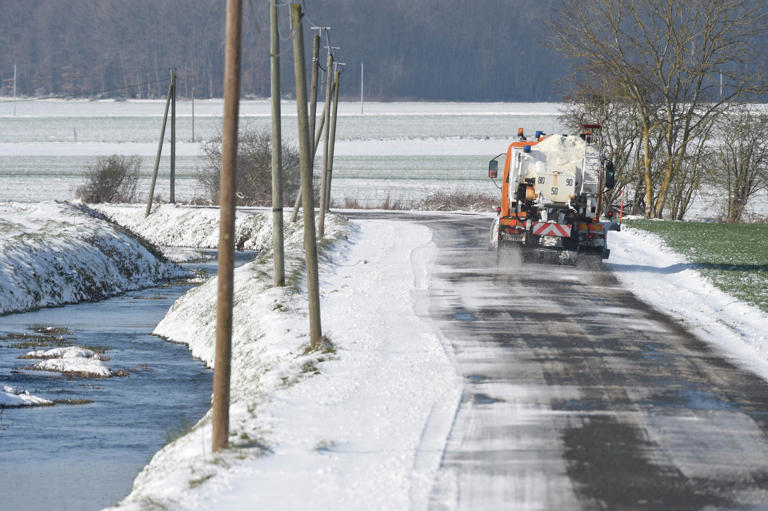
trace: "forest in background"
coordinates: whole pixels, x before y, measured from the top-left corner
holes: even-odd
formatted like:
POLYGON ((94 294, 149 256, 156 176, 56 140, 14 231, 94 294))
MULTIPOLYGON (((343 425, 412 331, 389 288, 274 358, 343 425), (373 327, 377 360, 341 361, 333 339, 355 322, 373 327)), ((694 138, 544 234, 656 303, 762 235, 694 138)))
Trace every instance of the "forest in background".
MULTIPOLYGON (((359 97, 361 61, 365 63, 365 97, 382 100, 521 101, 561 100, 563 93, 561 80, 568 75, 564 59, 547 46, 546 24, 556 2, 551 0, 509 2, 505 0, 407 0, 305 0, 305 39, 310 53, 311 25, 331 26, 330 37, 339 61, 346 63, 341 96, 359 97)), ((207 0, 0 0, 0 95, 11 96, 15 63, 17 68, 17 95, 34 96, 156 98, 166 95, 171 67, 177 69, 179 96, 222 97, 224 22, 224 3, 207 0)), ((269 96, 269 33, 267 0, 244 0, 242 89, 244 95, 269 96)), ((280 9, 282 84, 285 97, 293 94, 289 14, 287 2, 280 9)))

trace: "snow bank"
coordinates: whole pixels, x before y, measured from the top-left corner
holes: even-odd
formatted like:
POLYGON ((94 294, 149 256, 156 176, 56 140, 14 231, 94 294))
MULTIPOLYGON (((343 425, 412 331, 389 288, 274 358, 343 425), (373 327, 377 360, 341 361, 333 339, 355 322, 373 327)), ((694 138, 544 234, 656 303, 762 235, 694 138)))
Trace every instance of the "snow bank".
POLYGON ((61 202, 47 202, 34 204, 0 203, 0 314, 29 310, 41 307, 101 299, 127 291, 155 285, 160 281, 182 274, 182 270, 174 265, 162 262, 146 247, 109 223, 90 214, 85 209, 71 203, 61 202))
POLYGON ((622 232, 611 232, 609 236, 611 255, 605 266, 614 272, 624 285, 644 301, 682 321, 690 331, 721 350, 724 354, 768 380, 768 316, 760 310, 721 291, 703 277, 685 257, 668 248, 661 238, 645 231, 622 226, 622 232))
MULTIPOLYGON (((154 206, 151 215, 145 219, 145 207, 134 205, 94 205, 95 209, 110 219, 156 245, 176 247, 217 248, 219 239, 219 226, 220 212, 218 207, 195 207, 164 204, 154 206)), ((270 250, 272 245, 272 211, 266 209, 238 208, 235 230, 235 244, 238 250, 259 251, 270 250)), ((303 225, 301 221, 289 222, 290 213, 286 212, 284 224, 286 244, 303 239, 303 225)))
POLYGON ((29 406, 49 406, 54 404, 52 401, 32 395, 27 391, 16 390, 10 386, 4 385, 0 394, 0 409, 5 408, 11 408, 29 406))
MULTIPOLYGON (((139 510, 151 504, 174 508, 235 509, 272 508, 290 509, 321 508, 426 508, 428 494, 460 395, 461 383, 433 327, 416 315, 414 303, 426 296, 429 269, 435 250, 427 227, 400 222, 360 221, 353 228, 342 219, 331 214, 326 231, 336 244, 325 249, 321 269, 321 296, 324 330, 334 347, 307 354, 308 323, 305 292, 271 287, 271 257, 261 258, 236 270, 229 450, 212 455, 210 413, 185 436, 162 449, 136 479, 132 492, 119 506, 139 510), (382 297, 386 297, 386 314, 383 310, 382 297)), ((195 355, 210 365, 214 363, 216 279, 212 280, 180 297, 154 332, 190 346, 195 355)), ((302 238, 288 235, 289 282, 301 278, 302 238)))

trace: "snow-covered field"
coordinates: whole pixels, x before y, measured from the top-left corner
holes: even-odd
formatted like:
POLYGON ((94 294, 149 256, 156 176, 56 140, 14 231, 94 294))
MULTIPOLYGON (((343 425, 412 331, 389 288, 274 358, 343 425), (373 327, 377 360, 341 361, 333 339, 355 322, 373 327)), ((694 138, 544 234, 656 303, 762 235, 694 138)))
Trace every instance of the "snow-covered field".
POLYGON ((14 312, 87 300, 96 300, 156 284, 163 280, 183 275, 183 271, 175 265, 163 262, 146 247, 111 224, 90 214, 86 209, 72 203, 48 202, 44 203, 0 203, 0 315, 14 312))

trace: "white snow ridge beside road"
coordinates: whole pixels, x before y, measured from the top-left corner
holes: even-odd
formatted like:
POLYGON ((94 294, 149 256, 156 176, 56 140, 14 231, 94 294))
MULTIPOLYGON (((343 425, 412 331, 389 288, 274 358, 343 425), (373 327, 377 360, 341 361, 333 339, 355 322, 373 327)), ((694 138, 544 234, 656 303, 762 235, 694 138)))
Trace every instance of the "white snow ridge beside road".
MULTIPOLYGON (((461 382, 432 324, 416 316, 415 305, 426 299, 429 267, 435 252, 428 228, 410 223, 369 220, 353 222, 351 229, 333 214, 325 232, 339 241, 324 250, 320 271, 323 330, 333 343, 333 349, 305 354, 308 324, 305 293, 271 287, 266 269, 271 268, 271 257, 243 266, 236 271, 230 449, 212 455, 210 413, 186 435, 160 450, 135 481, 133 491, 118 507, 140 509, 153 505, 175 509, 388 509, 425 508, 461 391, 461 382)), ((179 299, 155 331, 176 341, 189 343, 194 353, 210 365, 214 355, 213 298, 217 284, 212 280, 179 299)), ((285 247, 290 259, 303 252, 298 239, 285 247)))
POLYGON ((124 292, 154 285, 163 280, 183 274, 181 269, 175 265, 162 262, 144 246, 106 221, 95 217, 79 206, 64 201, 32 204, 0 203, 0 314, 23 311, 44 307, 101 299, 124 292))

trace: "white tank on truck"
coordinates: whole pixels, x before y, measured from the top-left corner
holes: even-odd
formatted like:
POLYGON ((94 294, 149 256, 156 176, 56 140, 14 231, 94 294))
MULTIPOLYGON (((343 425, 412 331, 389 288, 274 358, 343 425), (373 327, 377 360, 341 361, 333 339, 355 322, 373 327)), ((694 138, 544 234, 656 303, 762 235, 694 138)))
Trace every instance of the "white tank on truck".
POLYGON ((491 245, 499 250, 514 245, 534 249, 557 249, 575 255, 580 253, 597 255, 604 259, 609 256, 606 240, 608 228, 600 222, 602 191, 614 187, 614 167, 603 153, 599 137, 600 124, 585 124, 580 136, 546 135, 539 131, 534 138, 528 139, 521 128, 518 133, 518 140, 510 144, 506 152, 500 154, 489 162, 489 178, 498 179, 499 163, 503 162, 503 173, 501 187, 501 204, 497 209, 498 215, 491 227, 491 245))

